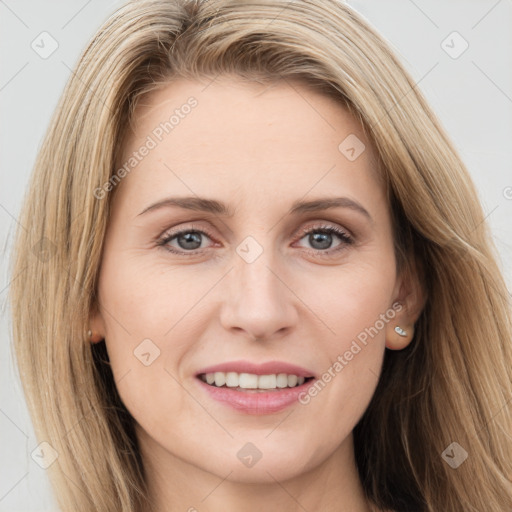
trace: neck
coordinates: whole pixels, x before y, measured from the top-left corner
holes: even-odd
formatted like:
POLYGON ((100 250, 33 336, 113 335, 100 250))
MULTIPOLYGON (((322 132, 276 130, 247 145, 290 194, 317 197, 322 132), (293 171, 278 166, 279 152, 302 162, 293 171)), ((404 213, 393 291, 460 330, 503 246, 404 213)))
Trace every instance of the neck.
POLYGON ((328 458, 307 472, 301 472, 289 479, 280 481, 272 475, 272 471, 266 471, 265 476, 254 482, 236 481, 233 477, 234 472, 226 468, 219 474, 213 474, 170 453, 141 431, 138 435, 148 483, 149 494, 154 500, 154 509, 150 512, 162 512, 172 510, 180 510, 190 512, 257 512, 263 510, 279 510, 283 512, 297 512, 307 510, 321 510, 327 512, 370 512, 374 511, 365 498, 355 463, 352 434, 348 436, 336 451, 328 458))

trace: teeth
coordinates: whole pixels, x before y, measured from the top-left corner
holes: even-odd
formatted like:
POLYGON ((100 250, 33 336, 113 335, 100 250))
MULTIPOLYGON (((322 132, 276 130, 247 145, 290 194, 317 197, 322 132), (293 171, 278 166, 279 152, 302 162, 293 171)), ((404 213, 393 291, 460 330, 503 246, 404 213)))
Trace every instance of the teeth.
POLYGON ((225 374, 226 376, 225 380, 226 382, 226 386, 229 387, 238 387, 239 383, 239 377, 237 373, 235 372, 229 372, 225 374))
POLYGON ((275 374, 271 374, 273 375, 260 375, 258 378, 258 388, 261 389, 275 389, 277 386, 277 378, 275 374))
POLYGON ((223 372, 215 372, 214 375, 214 380, 215 386, 220 387, 224 385, 226 381, 226 374, 223 372))
POLYGON ((279 388, 284 388, 288 387, 288 378, 287 374, 281 373, 282 374, 278 374, 276 378, 276 386, 279 388))
POLYGON ((240 375, 239 373, 238 383, 239 387, 241 387, 245 389, 257 389, 258 387, 258 375, 246 373, 241 373, 240 375))
POLYGON ((215 372, 201 375, 201 379, 211 385, 218 387, 226 386, 231 388, 254 389, 275 389, 280 388, 295 387, 304 383, 306 379, 302 376, 290 375, 283 373, 277 374, 259 375, 247 373, 225 372, 215 372))
POLYGON ((297 385, 298 377, 295 375, 289 375, 288 377, 288 381, 287 383, 289 387, 293 387, 297 385))

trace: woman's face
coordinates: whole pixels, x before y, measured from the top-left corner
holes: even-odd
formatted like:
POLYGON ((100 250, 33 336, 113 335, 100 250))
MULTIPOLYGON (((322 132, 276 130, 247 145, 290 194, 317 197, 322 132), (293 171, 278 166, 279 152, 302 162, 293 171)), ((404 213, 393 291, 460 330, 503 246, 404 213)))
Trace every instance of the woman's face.
POLYGON ((374 150, 358 124, 340 104, 298 83, 281 82, 271 87, 224 78, 210 84, 181 80, 147 96, 134 115, 135 133, 126 138, 121 166, 128 170, 116 190, 106 237, 99 283, 99 309, 91 325, 105 337, 114 376, 122 400, 135 420, 143 452, 160 461, 170 458, 233 481, 280 481, 310 470, 347 446, 353 429, 367 407, 377 385, 386 344, 396 348, 401 339, 394 331, 404 313, 392 305, 400 299, 401 283, 396 273, 390 216, 382 184, 378 181, 374 150))

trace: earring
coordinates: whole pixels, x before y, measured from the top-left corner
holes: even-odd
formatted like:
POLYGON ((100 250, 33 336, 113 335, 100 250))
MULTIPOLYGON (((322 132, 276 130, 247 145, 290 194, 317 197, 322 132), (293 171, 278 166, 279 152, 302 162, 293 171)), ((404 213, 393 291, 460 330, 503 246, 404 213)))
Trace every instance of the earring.
POLYGON ((94 333, 93 334, 92 330, 88 330, 87 333, 87 335, 89 339, 92 343, 96 343, 102 340, 103 340, 103 338, 100 334, 94 333))
POLYGON ((400 335, 400 336, 405 337, 407 336, 407 332, 399 326, 396 326, 395 328, 395 332, 400 335))

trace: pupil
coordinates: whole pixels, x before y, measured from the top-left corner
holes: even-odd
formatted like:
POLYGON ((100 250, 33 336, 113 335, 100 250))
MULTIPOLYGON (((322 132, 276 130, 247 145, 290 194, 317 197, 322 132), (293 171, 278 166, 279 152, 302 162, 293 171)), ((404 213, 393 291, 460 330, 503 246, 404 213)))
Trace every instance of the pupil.
POLYGON ((194 232, 189 232, 179 236, 177 240, 181 248, 186 249, 195 249, 199 248, 201 244, 200 233, 194 232), (180 242, 184 241, 184 243, 180 242))
POLYGON ((310 235, 310 242, 312 246, 316 249, 325 249, 329 248, 332 242, 332 235, 328 233, 318 233, 310 235), (320 246, 318 246, 314 247, 316 242, 320 242, 320 246))

